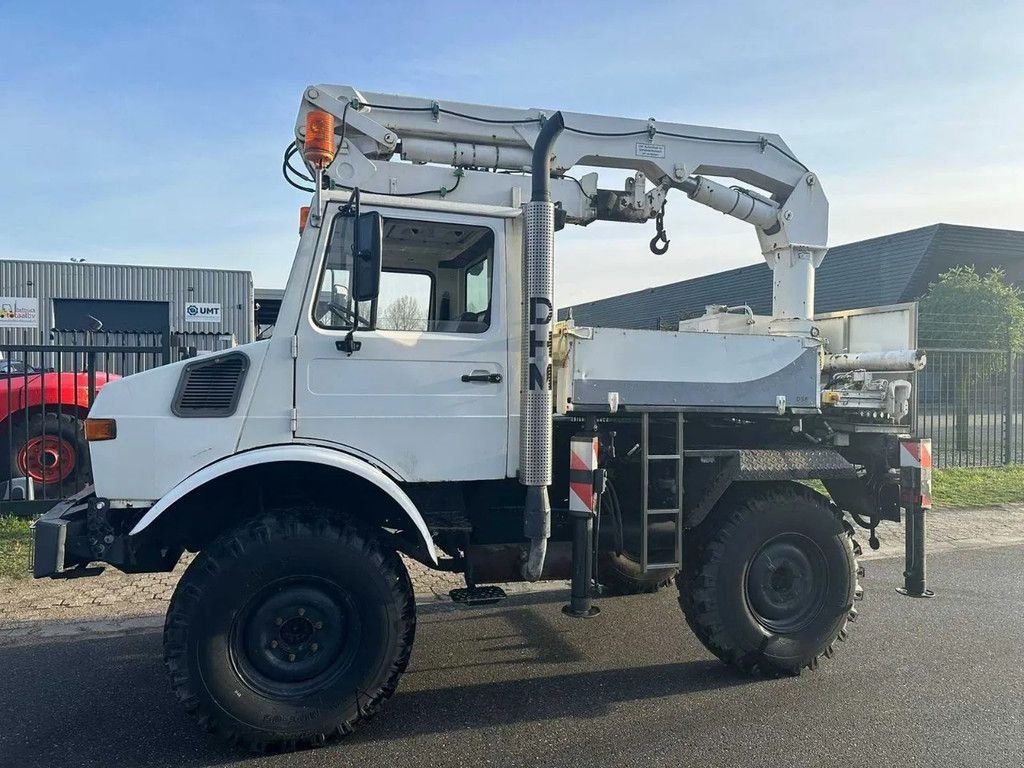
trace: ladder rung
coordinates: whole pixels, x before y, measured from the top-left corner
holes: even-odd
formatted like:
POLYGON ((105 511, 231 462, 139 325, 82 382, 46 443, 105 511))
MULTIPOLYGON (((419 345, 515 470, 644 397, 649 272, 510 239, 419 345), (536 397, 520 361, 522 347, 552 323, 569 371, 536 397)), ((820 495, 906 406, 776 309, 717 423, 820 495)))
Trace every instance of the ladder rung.
POLYGON ((668 569, 675 569, 681 566, 679 563, 647 563, 647 570, 668 569))
POLYGON ((682 511, 681 509, 650 509, 646 510, 646 516, 657 515, 681 515, 682 511))
POLYGON ((663 455, 653 454, 647 456, 648 461, 655 460, 679 460, 681 457, 677 454, 665 454, 663 455))

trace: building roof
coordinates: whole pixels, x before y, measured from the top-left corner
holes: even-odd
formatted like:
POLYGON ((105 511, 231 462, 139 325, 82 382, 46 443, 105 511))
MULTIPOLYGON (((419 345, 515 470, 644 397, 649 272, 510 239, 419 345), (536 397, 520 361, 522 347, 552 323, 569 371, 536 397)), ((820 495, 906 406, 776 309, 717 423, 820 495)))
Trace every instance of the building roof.
MULTIPOLYGON (((994 229, 942 223, 830 248, 816 276, 815 312, 825 312, 914 301, 926 292, 929 283, 947 269, 958 264, 973 264, 983 273, 995 266, 1003 267, 1012 281, 1024 281, 1024 231, 994 229)), ((570 308, 578 325, 642 328, 673 327, 680 318, 701 315, 708 304, 748 305, 758 314, 771 314, 771 273, 766 263, 762 263, 581 304, 559 311, 560 318, 566 317, 570 308)))

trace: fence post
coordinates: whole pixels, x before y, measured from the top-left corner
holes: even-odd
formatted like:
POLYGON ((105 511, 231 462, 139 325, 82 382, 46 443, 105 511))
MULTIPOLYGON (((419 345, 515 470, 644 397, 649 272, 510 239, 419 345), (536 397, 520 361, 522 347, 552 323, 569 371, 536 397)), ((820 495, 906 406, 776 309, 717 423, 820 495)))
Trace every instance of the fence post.
POLYGON ((96 391, 96 371, 95 352, 89 350, 86 355, 87 388, 89 405, 91 406, 95 399, 96 391))
POLYGON ((1004 425, 1003 442, 1003 454, 1004 464, 1009 465, 1013 463, 1014 455, 1013 441, 1015 408, 1014 398, 1016 382, 1016 361, 1012 346, 1007 348, 1007 367, 1004 425))

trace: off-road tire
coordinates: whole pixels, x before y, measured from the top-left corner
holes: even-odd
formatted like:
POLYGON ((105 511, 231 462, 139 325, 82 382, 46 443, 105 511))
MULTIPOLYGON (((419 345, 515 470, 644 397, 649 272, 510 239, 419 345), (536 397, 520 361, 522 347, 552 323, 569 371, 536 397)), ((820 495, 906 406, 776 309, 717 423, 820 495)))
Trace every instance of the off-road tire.
MULTIPOLYGON (((220 536, 193 561, 179 582, 170 604, 164 628, 164 659, 177 700, 208 730, 255 751, 315 745, 350 734, 361 721, 368 720, 394 692, 410 658, 415 632, 415 604, 409 575, 397 554, 381 544, 372 529, 330 513, 313 510, 289 510, 251 521, 220 536), (265 656, 280 668, 288 659, 270 657, 267 642, 250 651, 256 618, 283 614, 285 631, 292 620, 310 623, 304 608, 272 606, 273 601, 305 594, 306 585, 338 597, 339 605, 352 611, 335 617, 340 630, 331 634, 328 620, 319 621, 322 657, 313 656, 318 649, 308 642, 299 663, 321 664, 329 649, 333 666, 302 683, 271 681, 266 686, 250 660, 256 652, 257 664, 266 664, 265 656)), ((308 617, 318 611, 314 602, 308 617)), ((269 620, 281 626, 281 618, 269 620)))
POLYGON ((847 639, 847 624, 857 618, 855 603, 862 595, 858 577, 864 574, 857 561, 861 549, 852 538, 852 527, 843 519, 842 512, 825 497, 796 483, 764 483, 728 494, 708 519, 684 538, 684 566, 677 580, 680 605, 687 622, 702 644, 722 661, 744 673, 771 676, 798 675, 803 668, 816 669, 821 657, 833 656, 837 640, 847 639), (812 580, 811 591, 821 590, 821 605, 807 598, 805 624, 794 624, 791 631, 773 625, 757 613, 750 596, 751 569, 769 546, 790 546, 787 536, 821 555, 821 565, 827 578, 812 580))
POLYGON ((85 439, 82 423, 75 415, 48 410, 44 413, 38 412, 27 416, 27 423, 24 415, 12 418, 0 432, 0 445, 9 452, 4 480, 23 476, 23 470, 19 463, 19 457, 28 441, 49 437, 66 443, 74 452, 74 461, 69 473, 63 479, 50 482, 35 482, 35 496, 41 499, 58 499, 72 496, 91 482, 91 468, 87 443, 85 439))

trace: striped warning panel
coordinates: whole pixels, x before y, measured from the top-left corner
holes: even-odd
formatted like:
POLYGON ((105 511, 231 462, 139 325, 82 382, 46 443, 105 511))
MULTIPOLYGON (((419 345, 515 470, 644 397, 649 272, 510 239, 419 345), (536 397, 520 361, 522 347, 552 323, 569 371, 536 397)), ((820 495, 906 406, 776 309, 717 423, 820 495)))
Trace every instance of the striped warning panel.
POLYGON ((598 437, 573 437, 570 444, 569 485, 569 510, 595 512, 596 498, 594 491, 594 473, 598 465, 598 437))
POLYGON ((917 506, 929 510, 932 506, 932 451, 930 438, 900 441, 901 493, 901 504, 906 507, 917 506))
POLYGON ((900 442, 900 467, 914 467, 924 469, 932 469, 932 452, 930 439, 918 439, 916 440, 905 440, 900 442))

